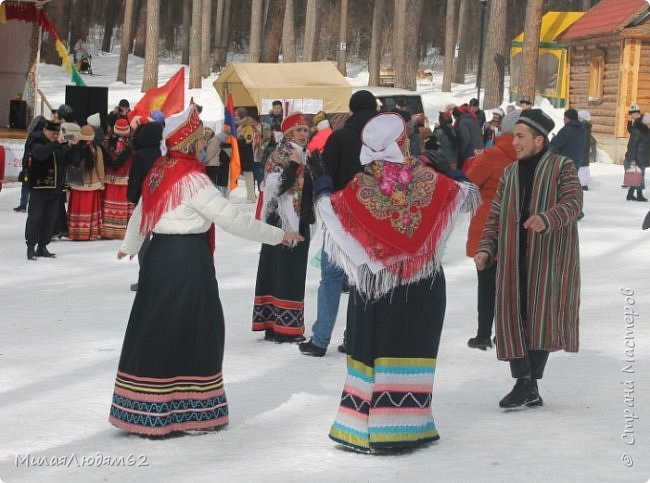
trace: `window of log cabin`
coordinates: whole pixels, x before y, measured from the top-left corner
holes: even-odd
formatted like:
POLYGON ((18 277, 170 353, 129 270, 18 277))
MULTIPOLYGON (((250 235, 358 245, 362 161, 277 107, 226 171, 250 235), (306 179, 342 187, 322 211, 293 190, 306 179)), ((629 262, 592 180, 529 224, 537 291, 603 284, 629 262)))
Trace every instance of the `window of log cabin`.
POLYGON ((593 54, 590 60, 589 83, 588 99, 589 103, 600 103, 603 93, 603 85, 605 62, 604 53, 593 54))

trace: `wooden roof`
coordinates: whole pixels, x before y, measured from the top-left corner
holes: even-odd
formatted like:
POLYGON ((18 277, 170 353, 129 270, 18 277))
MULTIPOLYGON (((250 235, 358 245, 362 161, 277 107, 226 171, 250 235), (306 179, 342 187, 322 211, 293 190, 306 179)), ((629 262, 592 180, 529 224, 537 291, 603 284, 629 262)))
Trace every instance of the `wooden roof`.
POLYGON ((606 35, 617 33, 629 25, 638 17, 650 11, 650 5, 647 0, 602 0, 570 27, 565 33, 561 35, 559 40, 564 41, 570 41, 576 39, 606 35))

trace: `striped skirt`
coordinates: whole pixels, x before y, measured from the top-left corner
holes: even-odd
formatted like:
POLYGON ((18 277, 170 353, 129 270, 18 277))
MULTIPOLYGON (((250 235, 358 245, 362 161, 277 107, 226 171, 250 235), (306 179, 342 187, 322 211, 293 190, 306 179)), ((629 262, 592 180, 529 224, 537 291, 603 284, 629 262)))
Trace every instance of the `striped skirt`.
POLYGON ((222 367, 224 344, 224 322, 212 256, 208 246, 206 235, 154 235, 141 264, 138 286, 123 344, 110 412, 109 421, 118 428, 134 433, 160 436, 179 431, 217 428, 228 424, 228 409, 222 376, 222 367))
POLYGON ((428 279, 398 288, 380 299, 365 301, 352 289, 348 308, 347 343, 347 377, 343 390, 338 413, 329 433, 331 439, 355 450, 363 452, 390 452, 418 446, 439 439, 431 410, 432 392, 439 344, 446 304, 444 275, 442 269, 434 279, 428 279))
POLYGON ((102 215, 102 190, 95 190, 83 191, 71 189, 68 204, 68 211, 67 215, 68 225, 67 234, 71 240, 83 241, 100 239, 103 222, 102 215))
POLYGON ((106 183, 105 186, 102 209, 103 223, 101 234, 102 238, 109 239, 123 239, 125 235, 128 222, 135 206, 127 200, 127 185, 119 185, 106 183))
POLYGON ((304 305, 305 285, 309 246, 309 236, 292 248, 281 245, 271 246, 263 243, 261 250, 257 275, 253 313, 252 331, 260 331, 270 329, 275 333, 288 336, 301 336, 304 332, 304 305))

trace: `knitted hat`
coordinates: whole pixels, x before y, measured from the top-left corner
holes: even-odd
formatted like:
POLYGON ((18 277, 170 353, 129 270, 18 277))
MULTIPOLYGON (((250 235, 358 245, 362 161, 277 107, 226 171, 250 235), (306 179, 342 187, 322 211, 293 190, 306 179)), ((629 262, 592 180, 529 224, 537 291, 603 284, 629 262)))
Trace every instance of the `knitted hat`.
POLYGON ((150 117, 154 122, 158 122, 160 124, 164 125, 165 118, 165 114, 161 111, 159 110, 155 110, 150 113, 150 117))
POLYGON ((500 108, 498 107, 494 109, 493 108, 492 113, 493 115, 497 115, 501 117, 502 119, 505 115, 505 112, 500 108))
POLYGON ((216 132, 216 121, 204 121, 203 124, 204 125, 204 129, 209 129, 213 131, 214 132, 216 132))
POLYGON ((525 124, 539 131, 546 138, 555 126, 554 122, 543 110, 536 108, 522 110, 519 118, 515 124, 525 124))
POLYGON ((242 119, 248 116, 248 112, 246 108, 244 107, 237 107, 235 111, 235 115, 241 119, 242 119))
POLYGON ((579 111, 578 112, 578 116, 579 120, 586 122, 591 122, 591 116, 588 110, 581 110, 579 111))
POLYGON ((90 116, 88 116, 87 120, 87 124, 93 127, 97 128, 101 126, 101 122, 100 115, 99 113, 95 113, 90 116))
POLYGON ((634 103, 630 105, 628 112, 631 113, 639 113, 640 111, 640 107, 638 104, 634 103))
POLYGON ((87 124, 82 127, 81 128, 79 134, 78 139, 84 141, 93 141, 95 137, 95 132, 92 126, 87 124))
POLYGON ((501 123, 501 128, 503 133, 511 133, 513 130, 515 124, 519 118, 522 112, 519 108, 506 115, 503 119, 501 123))
POLYGON ((186 110, 179 114, 170 117, 166 119, 166 124, 163 132, 163 136, 168 150, 185 152, 190 145, 203 136, 203 127, 196 105, 191 103, 186 110))
POLYGON ((565 111, 564 114, 565 117, 570 120, 578 120, 578 112, 574 109, 570 108, 565 111))
POLYGON ((68 122, 73 122, 74 120, 74 112, 72 108, 68 105, 67 104, 63 104, 58 107, 57 111, 57 116, 61 119, 68 122))
POLYGON ((476 98, 471 98, 469 102, 469 106, 476 107, 480 106, 479 105, 479 100, 476 98))
POLYGON ((120 118, 115 121, 115 123, 113 128, 113 132, 119 136, 128 136, 130 133, 130 128, 128 120, 124 118, 120 118))
POLYGON ((287 134, 293 130, 299 127, 303 127, 308 128, 308 123, 304 115, 300 112, 296 112, 288 116, 282 121, 281 128, 283 134, 287 134))
POLYGON ((377 100, 374 95, 370 92, 366 90, 359 90, 352 95, 349 102, 349 107, 351 112, 355 113, 362 110, 377 110, 377 100))
POLYGON ((118 107, 125 108, 130 108, 130 104, 128 100, 126 99, 121 99, 118 104, 118 107))
POLYGON ((368 121, 361 132, 362 146, 360 154, 360 161, 363 166, 375 160, 382 160, 397 163, 403 163, 404 157, 399 144, 400 139, 404 136, 406 129, 406 125, 401 116, 396 113, 390 112, 379 114, 368 121))

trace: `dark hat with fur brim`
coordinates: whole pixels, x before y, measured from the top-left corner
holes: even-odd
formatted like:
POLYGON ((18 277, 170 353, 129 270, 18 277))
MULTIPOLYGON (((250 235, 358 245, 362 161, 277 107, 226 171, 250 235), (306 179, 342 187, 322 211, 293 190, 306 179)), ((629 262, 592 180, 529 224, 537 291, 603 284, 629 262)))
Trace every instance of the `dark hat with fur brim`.
POLYGON ((60 123, 59 123, 52 121, 47 121, 43 128, 43 129, 54 132, 60 132, 60 123))
POLYGON ((535 108, 536 109, 529 109, 523 110, 515 124, 525 124, 539 131, 543 136, 548 137, 549 134, 555 126, 554 121, 543 110, 535 108))

